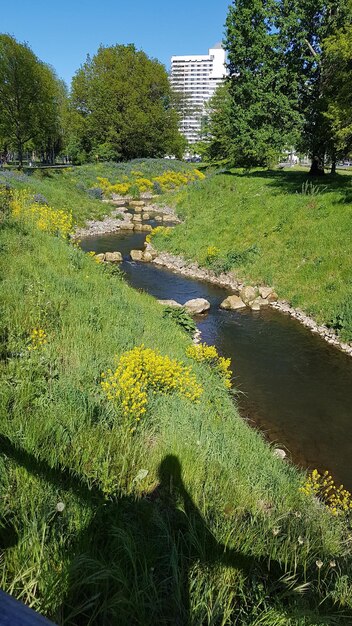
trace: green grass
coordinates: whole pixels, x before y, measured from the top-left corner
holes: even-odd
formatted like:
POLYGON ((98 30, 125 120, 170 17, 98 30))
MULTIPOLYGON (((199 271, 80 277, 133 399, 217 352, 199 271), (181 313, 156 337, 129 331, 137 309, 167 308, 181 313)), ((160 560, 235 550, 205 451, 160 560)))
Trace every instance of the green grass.
POLYGON ((0 230, 1 261, 0 374, 0 523, 1 587, 59 623, 71 626, 129 624, 183 624, 314 625, 350 623, 352 618, 351 555, 348 526, 344 520, 334 518, 323 506, 299 493, 302 473, 274 456, 269 445, 239 417, 234 401, 214 371, 185 357, 190 340, 174 320, 163 318, 163 310, 154 299, 129 287, 119 273, 99 264, 75 247, 9 218, 3 220, 0 230), (147 415, 133 437, 100 391, 100 376, 121 353, 141 343, 191 365, 205 392, 197 405, 177 395, 151 395, 147 415), (47 343, 35 352, 27 349, 31 330, 40 327, 47 333, 47 343), (57 511, 58 503, 64 503, 64 511, 57 511), (320 571, 315 563, 320 558, 323 564, 320 571))
POLYGON ((352 212, 352 179, 346 173, 307 183, 307 173, 300 171, 255 171, 248 173, 232 170, 213 175, 174 196, 172 200, 184 222, 172 231, 169 237, 155 238, 156 246, 217 269, 233 270, 239 278, 249 283, 263 283, 276 288, 280 298, 289 300, 293 306, 302 308, 319 322, 330 323, 340 331, 343 339, 352 340, 352 258, 350 253, 352 212), (206 251, 210 245, 218 249, 218 257, 210 263, 206 251))
POLYGON ((81 226, 88 220, 102 219, 105 214, 109 214, 113 207, 103 203, 98 199, 92 198, 89 194, 90 189, 99 186, 98 177, 107 178, 112 184, 133 178, 133 173, 138 172, 144 177, 151 178, 169 171, 176 172, 182 172, 194 169, 194 165, 175 160, 165 159, 136 159, 126 163, 98 163, 60 169, 43 168, 32 171, 28 169, 24 173, 9 169, 0 170, 0 184, 6 184, 14 189, 25 189, 33 194, 41 194, 54 209, 62 209, 72 212, 75 223, 81 226))

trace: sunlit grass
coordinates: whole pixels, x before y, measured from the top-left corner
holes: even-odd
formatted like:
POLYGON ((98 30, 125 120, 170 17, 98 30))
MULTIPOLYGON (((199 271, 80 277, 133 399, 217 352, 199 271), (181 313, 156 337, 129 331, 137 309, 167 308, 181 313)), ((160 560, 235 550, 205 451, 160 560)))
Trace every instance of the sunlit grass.
POLYGON ((30 223, 5 220, 0 231, 1 263, 0 456, 0 517, 1 587, 61 624, 77 625, 190 623, 195 624, 284 624, 339 624, 351 618, 351 551, 345 519, 334 518, 321 504, 301 493, 302 473, 274 456, 271 448, 240 417, 219 373, 206 362, 198 362, 186 356, 191 341, 177 323, 163 317, 163 310, 155 300, 128 287, 118 271, 113 272, 77 248, 32 227, 30 223), (176 393, 148 395, 148 411, 133 435, 100 389, 101 376, 118 356, 142 344, 190 367, 203 391, 198 404, 176 393), (33 343, 34 329, 42 331, 35 350, 27 350, 33 343), (165 465, 173 460, 180 472, 167 473, 165 465))
POLYGON ((245 174, 235 170, 214 175, 173 197, 178 212, 184 219, 184 223, 176 227, 168 238, 159 241, 157 236, 154 241, 156 245, 177 254, 181 254, 204 265, 209 263, 208 248, 218 249, 219 258, 215 265, 221 269, 221 259, 233 258, 232 269, 240 279, 256 284, 263 283, 274 287, 281 299, 286 299, 315 317, 321 323, 332 323, 343 325, 342 336, 346 339, 352 339, 352 258, 350 252, 352 213, 352 178, 346 173, 313 181, 306 187, 307 171, 256 171, 245 174))

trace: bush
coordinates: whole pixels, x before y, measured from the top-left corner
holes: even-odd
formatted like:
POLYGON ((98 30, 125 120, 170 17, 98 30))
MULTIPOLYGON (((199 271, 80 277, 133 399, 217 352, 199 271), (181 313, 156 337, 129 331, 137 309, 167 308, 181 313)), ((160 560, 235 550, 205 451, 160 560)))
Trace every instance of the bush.
POLYGON ((99 200, 102 200, 103 196, 103 191, 102 189, 98 187, 94 187, 87 190, 87 193, 91 198, 99 200))
POLYGON ((47 205, 49 204, 47 199, 40 193, 36 193, 33 198, 34 202, 38 203, 39 204, 47 205))
POLYGON ((337 314, 332 318, 328 324, 328 326, 338 332, 341 338, 346 341, 352 341, 352 297, 350 294, 342 303, 338 310, 337 314))
POLYGON ((163 317, 168 318, 172 318, 179 326, 185 330, 188 334, 193 335, 196 330, 196 325, 191 316, 189 315, 184 307, 177 308, 173 307, 164 307, 163 317))
POLYGON ((159 182, 158 181, 154 181, 153 184, 153 193, 157 195, 161 195, 163 193, 162 188, 159 182))

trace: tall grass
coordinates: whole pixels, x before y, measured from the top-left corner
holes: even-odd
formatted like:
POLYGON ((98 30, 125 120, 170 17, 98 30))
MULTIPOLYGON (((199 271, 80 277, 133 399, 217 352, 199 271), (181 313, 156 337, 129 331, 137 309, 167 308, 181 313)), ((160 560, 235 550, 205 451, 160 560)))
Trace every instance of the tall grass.
POLYGON ((0 515, 1 587, 59 623, 68 625, 157 624, 347 624, 352 620, 351 551, 346 520, 333 518, 324 506, 298 492, 303 477, 298 470, 276 458, 261 436, 240 419, 235 404, 215 371, 186 357, 190 339, 173 320, 164 318, 162 308, 150 297, 128 287, 122 276, 97 263, 82 251, 25 223, 6 217, 0 229, 1 262, 0 273, 2 296, 0 324, 1 348, 0 371, 0 515), (204 392, 198 405, 176 394, 150 394, 147 414, 134 435, 116 415, 100 389, 101 373, 113 365, 114 357, 142 343, 191 366, 204 392), (45 330, 46 342, 35 350, 27 350, 33 328, 45 330))
POLYGON ((352 178, 345 173, 307 184, 307 174, 299 171, 256 171, 249 173, 233 170, 214 175, 170 198, 184 222, 175 228, 167 239, 155 238, 155 245, 207 265, 219 271, 232 269, 239 278, 252 283, 264 283, 274 287, 282 299, 286 299, 315 317, 319 323, 329 323, 340 332, 343 339, 352 341, 352 285, 351 281, 352 263, 350 248, 352 209, 352 178), (218 251, 210 260, 208 249, 218 251))

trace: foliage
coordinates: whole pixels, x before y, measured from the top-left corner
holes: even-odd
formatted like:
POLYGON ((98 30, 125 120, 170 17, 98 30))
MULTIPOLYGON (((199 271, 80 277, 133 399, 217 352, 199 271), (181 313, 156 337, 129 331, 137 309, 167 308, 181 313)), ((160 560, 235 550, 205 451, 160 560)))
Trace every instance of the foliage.
POLYGON ((39 328, 35 328, 31 331, 29 339, 29 343, 27 347, 29 351, 38 350, 44 345, 47 343, 47 335, 44 329, 39 328))
POLYGON ((230 370, 231 360, 220 356, 215 346, 210 346, 205 343, 201 343, 199 344, 190 346, 187 350, 187 355, 191 358, 198 362, 206 362, 216 370, 220 375, 227 389, 231 389, 231 380, 233 372, 230 370))
MULTIPOLYGON (((128 423, 134 422, 138 423, 147 411, 148 393, 151 389, 152 394, 172 392, 178 392, 183 396, 195 403, 199 399, 203 391, 191 370, 176 360, 162 355, 158 352, 141 346, 136 347, 117 358, 117 366, 115 371, 109 369, 106 373, 102 373, 103 380, 101 386, 109 401, 113 403, 118 415, 121 411, 123 418, 127 419, 128 423)), ((134 433, 135 425, 130 430, 134 433)))
POLYGON ((153 59, 149 59, 144 52, 136 50, 135 45, 101 46, 93 59, 89 57, 73 78, 70 105, 68 113, 69 144, 76 148, 73 157, 78 160, 82 154, 90 160, 126 160, 138 157, 159 157, 170 153, 181 157, 184 147, 184 141, 177 129, 178 116, 172 105, 172 93, 165 67, 153 59))
POLYGON ((235 0, 229 8, 226 24, 226 45, 228 53, 229 81, 213 99, 210 105, 206 138, 208 158, 215 160, 226 159, 238 166, 270 165, 278 162, 283 150, 295 146, 299 151, 312 157, 312 173, 318 174, 323 172, 324 159, 328 158, 335 164, 349 149, 347 103, 350 99, 346 91, 350 72, 349 63, 350 45, 348 32, 352 18, 352 4, 341 0, 309 0, 305 2, 280 0, 264 1, 235 0))
POLYGON ((198 151, 206 160, 215 161, 219 159, 230 160, 232 156, 232 141, 233 137, 232 118, 232 99, 230 89, 230 81, 227 81, 218 87, 213 96, 207 104, 202 136, 202 145, 198 146, 198 151))
POLYGON ((349 87, 352 77, 351 63, 352 59, 352 25, 346 25, 324 40, 322 54, 322 90, 325 101, 325 117, 329 123, 334 149, 333 159, 340 159, 346 157, 350 152, 352 148, 351 138, 352 134, 352 101, 349 87))
POLYGON ((67 239, 73 230, 73 220, 72 215, 62 210, 56 210, 47 205, 40 204, 32 201, 26 190, 21 192, 14 192, 11 197, 10 206, 14 217, 31 221, 36 225, 39 230, 67 239))
POLYGON ((11 148, 17 151, 19 160, 19 165, 22 166, 24 149, 30 147, 43 150, 47 149, 54 150, 58 147, 60 140, 60 105, 65 96, 63 85, 57 79, 52 69, 37 58, 27 45, 18 43, 15 39, 3 33, 0 37, 0 143, 7 149, 11 148))
POLYGON ((196 325, 192 317, 189 315, 184 307, 164 307, 163 316, 164 317, 173 319, 179 326, 185 330, 188 334, 193 335, 196 330, 196 325))
POLYGON ((312 158, 312 166, 311 173, 319 174, 323 172, 324 158, 329 157, 332 161, 336 160, 337 154, 335 141, 330 123, 326 115, 327 102, 324 91, 324 76, 325 72, 322 54, 325 39, 333 35, 342 26, 350 23, 352 15, 350 3, 342 0, 308 0, 304 2, 282 3, 283 9, 278 25, 284 42, 287 62, 293 84, 298 84, 299 101, 299 108, 304 118, 303 131, 297 146, 300 151, 308 153, 312 158))
POLYGON ((197 169, 189 169, 182 172, 177 172, 169 170, 165 171, 161 174, 150 179, 144 177, 140 177, 140 172, 130 172, 130 181, 125 174, 122 181, 115 180, 112 184, 107 178, 101 177, 97 177, 97 181, 104 194, 108 197, 112 194, 116 194, 121 196, 130 195, 137 197, 141 194, 146 193, 151 193, 154 189, 155 184, 161 193, 173 190, 198 180, 203 180, 206 176, 197 169))
POLYGON ((102 200, 103 198, 103 192, 102 188, 98 187, 94 187, 87 190, 87 194, 92 198, 99 200, 102 200))
MULTIPOLYGON (((141 343, 172 360, 183 361, 190 342, 183 332, 164 318, 160 305, 152 298, 133 289, 77 248, 26 223, 25 232, 13 218, 0 232, 1 259, 2 300, 0 326, 2 345, 0 364, 0 469, 1 587, 60 624, 135 624, 187 623, 189 617, 198 624, 231 623, 267 623, 267 616, 280 616, 281 623, 304 626, 307 614, 311 623, 329 625, 351 619, 351 552, 342 521, 299 493, 302 476, 298 470, 276 458, 261 436, 239 417, 234 402, 207 363, 189 361, 203 392, 197 404, 177 393, 148 394, 148 420, 142 420, 133 437, 100 390, 100 374, 108 368, 115 354, 124 355, 141 343), (49 340, 40 350, 28 351, 28 339, 34 329, 43 329, 49 340), (336 559, 335 571, 322 567, 318 575, 316 561, 336 559), (178 473, 166 471, 171 460, 178 469, 178 473)), ((57 178, 40 181, 51 204, 57 193, 57 178)), ((303 198, 294 193, 295 202, 303 198)))
POLYGON ((326 187, 321 187, 321 185, 314 184, 311 180, 307 180, 302 183, 301 192, 302 195, 311 196, 316 196, 320 194, 325 191, 326 191, 326 187))
POLYGON ((10 201, 11 197, 10 191, 6 185, 0 185, 0 227, 7 218, 8 218, 11 212, 10 201))
POLYGON ((153 228, 149 235, 146 236, 146 241, 147 243, 151 243, 152 239, 156 236, 163 239, 163 240, 166 239, 171 236, 172 231, 171 227, 162 226, 158 226, 153 228))
POLYGON ((347 297, 345 296, 337 310, 333 316, 328 322, 328 325, 339 333, 342 339, 346 341, 352 341, 352 294, 349 294, 347 297))
POLYGON ((344 172, 333 178, 324 180, 324 186, 314 180, 307 182, 307 172, 294 170, 286 171, 255 171, 251 173, 233 170, 206 179, 197 189, 190 187, 168 199, 184 222, 178 225, 165 237, 153 233, 153 247, 168 251, 204 265, 207 259, 208 267, 218 272, 236 270, 237 279, 272 286, 280 297, 303 309, 320 323, 328 324, 337 329, 345 340, 351 340, 352 326, 350 277, 352 270, 352 261, 350 253, 350 226, 352 218, 350 175, 344 172), (219 251, 213 258, 208 256, 209 243, 219 251), (302 193, 302 189, 314 191, 314 195, 302 193))
POLYGON ((38 193, 33 195, 33 201, 39 204, 43 204, 47 205, 49 204, 47 200, 43 194, 38 193))
POLYGON ((222 257, 219 249, 214 246, 212 247, 208 247, 205 261, 205 265, 211 269, 217 274, 224 272, 228 272, 235 267, 247 263, 252 259, 254 255, 258 254, 258 248, 255 243, 244 250, 236 252, 231 250, 226 253, 225 257, 222 257))
POLYGON ((303 494, 307 496, 314 496, 320 499, 327 507, 333 515, 339 515, 349 513, 352 509, 352 494, 341 485, 338 488, 333 479, 327 470, 321 475, 315 468, 309 475, 303 486, 300 489, 303 494))
MULTIPOLYGON (((228 54, 229 82, 229 97, 225 97, 222 101, 217 96, 210 133, 214 133, 214 138, 210 150, 214 158, 229 158, 233 164, 242 166, 269 165, 278 161, 282 150, 293 143, 302 122, 297 100, 297 82, 292 80, 292 76, 285 62, 285 52, 277 25, 278 3, 259 0, 238 0, 229 7, 226 23, 226 46, 228 54), (224 136, 224 132, 228 137, 227 144, 224 136)), ((226 87, 221 94, 226 95, 226 87)))

